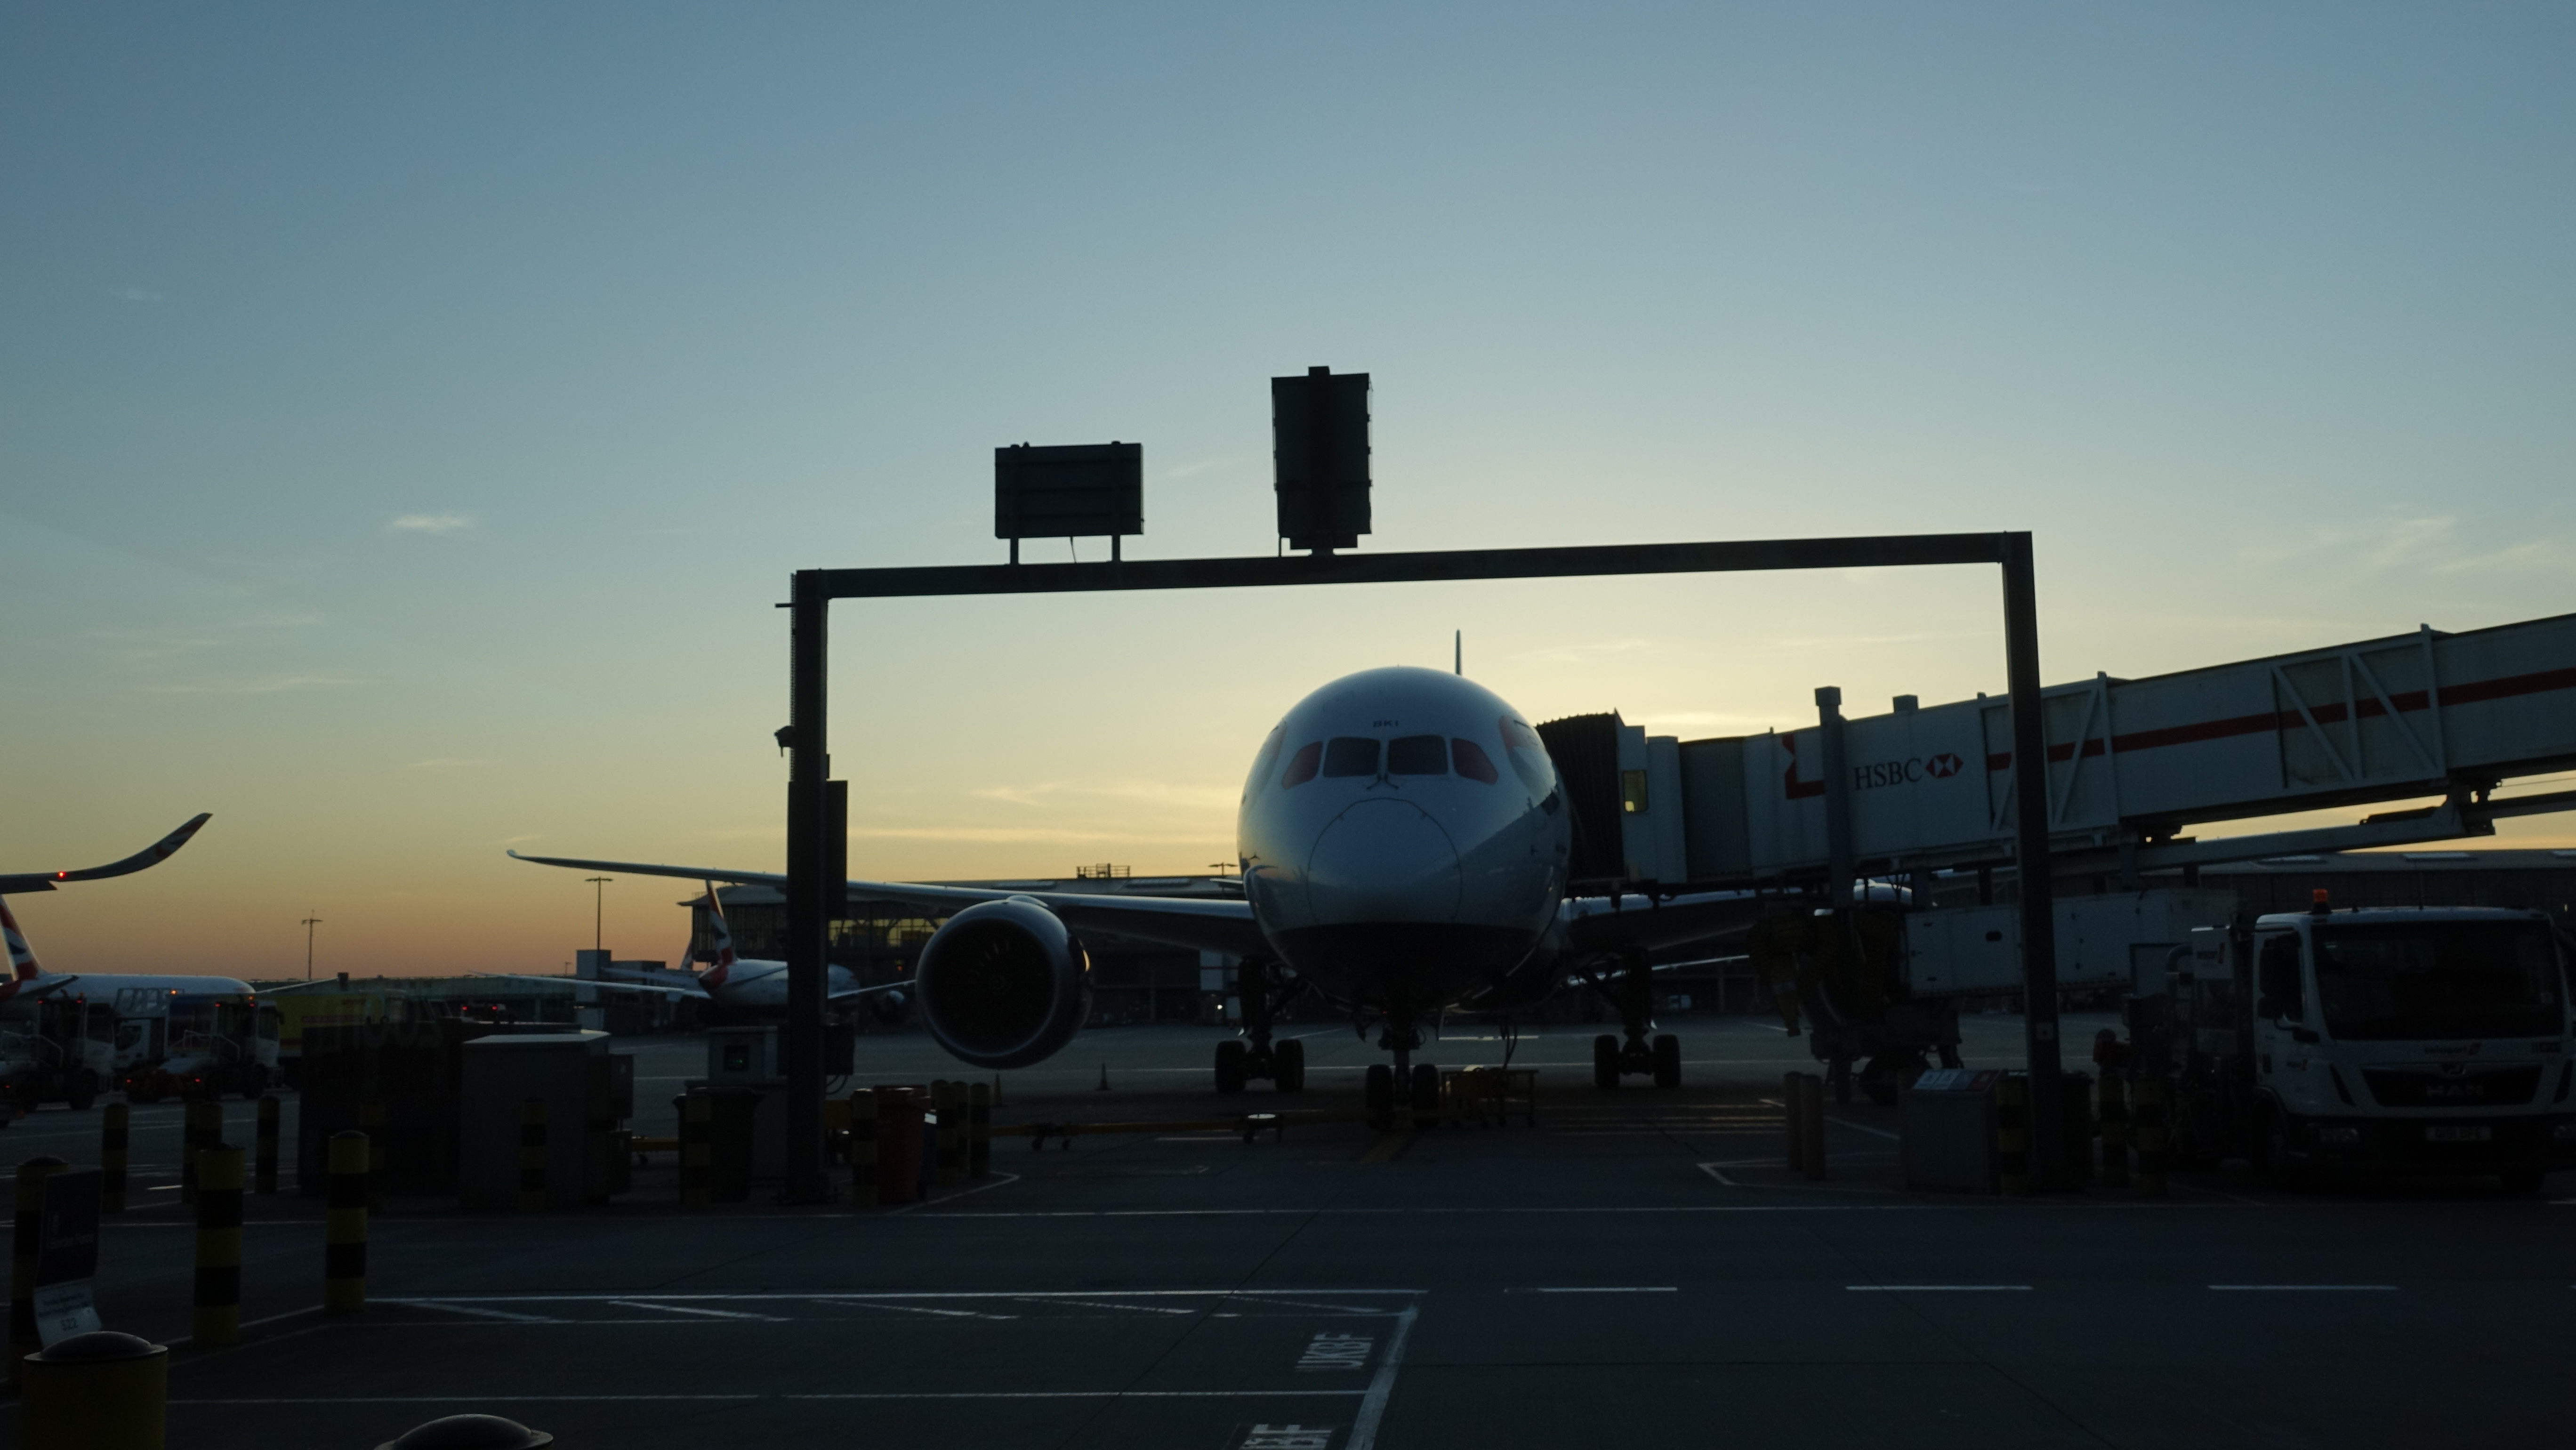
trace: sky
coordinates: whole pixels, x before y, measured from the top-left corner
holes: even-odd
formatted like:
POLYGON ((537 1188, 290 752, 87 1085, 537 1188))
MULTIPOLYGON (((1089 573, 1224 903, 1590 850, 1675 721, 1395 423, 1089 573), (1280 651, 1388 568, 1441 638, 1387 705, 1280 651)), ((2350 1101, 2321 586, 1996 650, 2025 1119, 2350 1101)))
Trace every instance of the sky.
MULTIPOLYGON (((2401 632, 2467 629, 2576 610, 2576 12, 2560 4, 2000 5, 15 5, 0 9, 0 870, 44 869, 122 856, 202 809, 213 823, 172 863, 124 880, 12 900, 53 969, 300 973, 310 916, 320 971, 557 970, 593 938, 593 888, 504 849, 773 869, 782 863, 787 574, 801 568, 993 561, 989 451, 999 443, 1143 441, 1146 529, 1129 558, 1272 553, 1267 378, 1319 365, 1373 374, 1374 550, 2025 528, 2035 532, 2046 677, 2136 676, 2401 632)), ((1853 713, 2003 689, 1994 573, 1968 569, 841 604, 834 614, 834 772, 852 782, 852 872, 891 878, 1063 875, 1090 861, 1172 873, 1231 859, 1235 794, 1260 736, 1304 692, 1351 668, 1451 659, 1535 718, 1606 709, 1685 739, 1810 722, 1814 686, 1839 684, 1853 713)), ((680 953, 682 883, 634 878, 603 888, 603 943, 626 958, 680 953)), ((2495 844, 2576 844, 2576 817, 2513 822, 2495 844)))

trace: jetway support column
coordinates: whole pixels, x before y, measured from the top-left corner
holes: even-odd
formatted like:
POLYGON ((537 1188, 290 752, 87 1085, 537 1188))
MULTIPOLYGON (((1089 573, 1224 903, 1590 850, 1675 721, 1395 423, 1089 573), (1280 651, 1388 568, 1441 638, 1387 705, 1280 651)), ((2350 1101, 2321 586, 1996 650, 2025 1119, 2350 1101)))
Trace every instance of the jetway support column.
POLYGON ((832 1195, 822 1154, 823 1042, 830 905, 841 896, 841 883, 828 880, 830 863, 840 856, 825 838, 831 823, 827 721, 827 636, 829 596, 819 571, 796 571, 791 584, 791 690, 788 750, 790 759, 787 917, 788 1011, 782 1034, 786 1081, 783 1164, 786 1202, 805 1204, 827 1203, 832 1195))
POLYGON ((2016 796, 2015 853, 2025 988, 2026 1051, 2031 1098, 2028 1106, 2033 1181, 2044 1189, 2065 1189, 2077 1182, 2062 1130, 2063 1102, 2058 1085, 2061 1066, 2056 990, 2053 895, 2048 814, 2048 765, 2038 639, 2032 535, 2026 531, 2001 534, 2007 671, 2012 737, 2012 787, 2016 796))

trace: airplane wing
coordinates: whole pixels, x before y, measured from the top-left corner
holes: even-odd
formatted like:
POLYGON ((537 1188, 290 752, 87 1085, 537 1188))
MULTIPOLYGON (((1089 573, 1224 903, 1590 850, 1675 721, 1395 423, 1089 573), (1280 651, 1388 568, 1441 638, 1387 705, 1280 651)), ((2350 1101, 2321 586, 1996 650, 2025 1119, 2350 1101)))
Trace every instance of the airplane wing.
POLYGON ((54 994, 79 980, 78 973, 59 976, 47 976, 36 980, 17 979, 0 986, 0 1001, 39 999, 54 994))
POLYGON ((483 979, 520 981, 560 986, 569 983, 581 987, 590 987, 605 990, 633 991, 700 1000, 711 1000, 710 995, 701 988, 604 979, 576 978, 522 974, 472 973, 475 977, 483 979))
POLYGON ((210 818, 211 813, 201 813, 143 851, 106 865, 69 870, 0 875, 0 894, 53 890, 56 883, 110 878, 143 870, 175 854, 210 818))
POLYGON ((1697 892, 1658 900, 1639 894, 1568 899, 1563 909, 1570 940, 1576 952, 1588 955, 1629 949, 1650 950, 1720 936, 1749 927, 1760 916, 1765 903, 1755 892, 1697 892))
POLYGON ((354 987, 344 988, 335 975, 334 978, 309 980, 276 987, 265 987, 258 989, 259 995, 265 997, 312 990, 358 990, 354 987))
MULTIPOLYGON (((1091 928, 1168 946, 1245 954, 1266 951, 1248 902, 1240 900, 1105 895, 937 886, 909 883, 850 880, 844 884, 853 893, 955 910, 984 901, 1023 897, 1036 900, 1076 929, 1091 928)), ((566 868, 786 887, 787 879, 782 873, 728 871, 688 866, 529 856, 509 851, 511 859, 566 868)))
POLYGON ((826 1000, 831 1003, 836 1003, 853 1000, 877 993, 902 989, 910 985, 907 980, 870 986, 848 989, 830 994, 826 1000))

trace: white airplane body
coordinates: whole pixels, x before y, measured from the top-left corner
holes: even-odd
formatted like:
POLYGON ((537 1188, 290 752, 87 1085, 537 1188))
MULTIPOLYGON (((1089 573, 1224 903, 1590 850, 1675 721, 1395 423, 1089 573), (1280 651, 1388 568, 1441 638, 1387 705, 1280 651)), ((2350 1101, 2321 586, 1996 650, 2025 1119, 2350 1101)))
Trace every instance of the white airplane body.
MULTIPOLYGON (((568 979, 585 988, 693 1000, 728 1018, 784 1016, 789 1006, 787 963, 779 960, 737 958, 719 900, 710 881, 705 899, 715 960, 706 972, 655 974, 685 981, 655 980, 653 976, 620 972, 608 967, 599 977, 568 979)), ((846 967, 829 966, 826 987, 827 1002, 842 1003, 873 994, 900 991, 900 983, 864 988, 846 967)), ((477 972, 481 978, 563 985, 566 977, 477 972)))
MULTIPOLYGON (((1314 993, 1358 1018, 1384 1021, 1399 1094, 1419 1025, 1449 1007, 1506 1014, 1534 1005, 1568 979, 1613 960, 1642 972, 1645 951, 1711 936, 1751 918, 1753 895, 1570 897, 1572 813, 1546 749, 1529 721, 1497 695, 1457 675, 1399 666, 1361 672, 1321 687, 1292 708, 1257 750, 1238 810, 1238 855, 1246 890, 1243 900, 1086 894, 849 881, 850 892, 958 909, 924 949, 914 977, 924 1020, 945 1049, 986 1069, 1025 1066, 1061 1049, 1087 1017, 1089 982, 1081 930, 1237 955, 1258 982, 1314 993)), ((784 885, 783 875, 573 858, 516 857, 564 867, 784 885)), ((1635 1008, 1613 1073, 1678 1065, 1678 1046, 1645 1045, 1652 1024, 1635 1008)), ((1250 1034, 1256 1077, 1272 1058, 1264 1009, 1250 1034)), ((1243 1000, 1255 1009, 1255 982, 1247 981, 1243 1000)))

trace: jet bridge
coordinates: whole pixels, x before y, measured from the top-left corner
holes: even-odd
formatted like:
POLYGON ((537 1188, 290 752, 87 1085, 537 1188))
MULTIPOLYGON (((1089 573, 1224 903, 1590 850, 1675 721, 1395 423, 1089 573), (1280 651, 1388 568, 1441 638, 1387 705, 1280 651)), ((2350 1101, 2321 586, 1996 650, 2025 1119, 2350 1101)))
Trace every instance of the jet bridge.
MULTIPOLYGON (((2576 809, 2576 790, 2496 799, 2498 784, 2576 766, 2576 614, 2456 634, 2423 626, 2413 633, 2139 679, 2096 677, 2043 691, 2052 854, 2058 872, 2115 874, 2133 888, 2141 871, 2307 851, 2394 845, 2492 834, 2497 817, 2576 809), (2427 799, 2441 804, 2370 817, 2354 826, 2199 841, 2183 833, 2195 825, 2317 809, 2427 799)), ((2014 853, 2014 775, 2008 702, 1987 696, 1919 709, 1905 696, 1889 714, 1844 720, 1823 690, 1819 723, 1796 730, 1692 741, 1652 736, 1607 714, 1542 726, 1564 771, 1582 833, 1576 874, 1677 886, 1778 883, 2011 863, 2014 853)))

